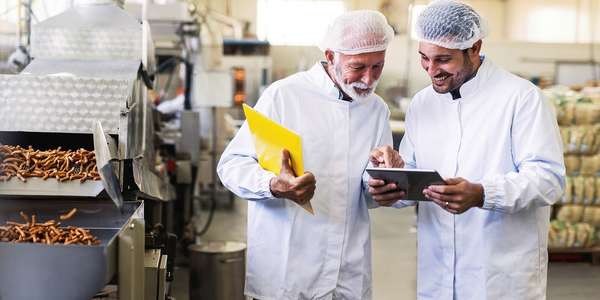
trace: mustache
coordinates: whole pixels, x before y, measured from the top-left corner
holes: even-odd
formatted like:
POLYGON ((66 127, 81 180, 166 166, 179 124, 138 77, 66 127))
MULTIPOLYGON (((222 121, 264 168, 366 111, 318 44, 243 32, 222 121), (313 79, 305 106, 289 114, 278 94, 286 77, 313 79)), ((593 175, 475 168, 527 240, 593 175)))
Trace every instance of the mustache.
POLYGON ((440 78, 448 76, 452 76, 451 75, 450 73, 443 72, 438 74, 434 76, 432 77, 434 78, 440 78))
POLYGON ((354 82, 349 85, 352 87, 362 89, 370 89, 372 88, 372 84, 371 86, 363 82, 359 81, 358 82, 354 82))

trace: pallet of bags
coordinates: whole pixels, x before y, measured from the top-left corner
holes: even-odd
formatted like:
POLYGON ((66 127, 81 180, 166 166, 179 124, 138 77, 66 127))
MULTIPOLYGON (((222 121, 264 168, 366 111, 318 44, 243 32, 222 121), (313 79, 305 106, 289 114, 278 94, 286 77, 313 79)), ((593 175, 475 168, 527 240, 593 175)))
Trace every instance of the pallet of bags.
POLYGON ((567 222, 559 220, 553 220, 550 225, 548 244, 550 248, 590 248, 594 246, 597 238, 595 227, 587 223, 581 223, 583 222, 575 223, 567 222))

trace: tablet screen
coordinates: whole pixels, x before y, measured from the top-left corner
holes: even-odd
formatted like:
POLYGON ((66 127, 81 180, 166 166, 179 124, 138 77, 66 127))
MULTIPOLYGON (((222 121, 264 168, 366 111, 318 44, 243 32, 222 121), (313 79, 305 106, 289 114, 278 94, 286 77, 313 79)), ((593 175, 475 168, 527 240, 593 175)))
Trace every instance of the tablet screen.
POLYGON ((384 180, 387 184, 393 182, 397 184, 399 188, 407 191, 407 196, 406 200, 427 201, 431 201, 423 196, 422 191, 431 185, 444 185, 445 183, 443 179, 436 170, 413 169, 393 168, 367 168, 366 171, 372 178, 384 180))

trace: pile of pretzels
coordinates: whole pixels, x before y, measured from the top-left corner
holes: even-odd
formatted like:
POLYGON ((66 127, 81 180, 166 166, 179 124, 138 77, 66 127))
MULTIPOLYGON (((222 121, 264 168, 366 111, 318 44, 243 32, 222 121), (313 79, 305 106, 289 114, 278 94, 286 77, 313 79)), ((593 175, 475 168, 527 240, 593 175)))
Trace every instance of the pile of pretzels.
MULTIPOLYGON (((6 242, 27 243, 58 244, 69 245, 73 244, 78 245, 99 245, 101 241, 91 234, 89 230, 73 226, 64 227, 60 227, 61 223, 55 220, 41 221, 37 220, 35 214, 30 216, 20 211, 20 214, 25 223, 20 223, 11 221, 7 221, 5 226, 0 226, 0 242, 6 242)), ((71 211, 59 217, 61 221, 69 220, 78 210, 74 207, 71 211)))
POLYGON ((30 146, 27 149, 20 146, 0 145, 0 181, 7 181, 16 178, 26 183, 27 178, 38 177, 44 179, 53 178, 61 182, 69 180, 78 180, 82 183, 88 180, 101 180, 96 165, 96 160, 94 152, 82 148, 77 150, 61 150, 61 146, 57 149, 42 151, 34 149, 30 146))

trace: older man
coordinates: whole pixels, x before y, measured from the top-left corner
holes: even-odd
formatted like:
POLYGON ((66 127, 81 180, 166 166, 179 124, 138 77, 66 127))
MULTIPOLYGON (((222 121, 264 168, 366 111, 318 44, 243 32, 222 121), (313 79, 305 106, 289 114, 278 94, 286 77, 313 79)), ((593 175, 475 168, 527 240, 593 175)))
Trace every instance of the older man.
POLYGON ((308 172, 296 178, 288 162, 289 154, 284 151, 281 174, 277 176, 259 166, 248 125, 244 124, 223 154, 218 166, 218 173, 224 185, 241 198, 248 199, 248 268, 246 276, 246 294, 256 299, 371 299, 371 248, 365 172, 371 149, 393 143, 388 121, 389 110, 380 97, 373 93, 384 67, 385 51, 394 33, 382 14, 372 11, 352 11, 339 16, 330 27, 320 47, 324 52, 326 61, 319 61, 308 71, 298 73, 274 83, 266 90, 257 103, 255 108, 286 127, 298 133, 302 138, 304 167, 308 172), (310 200, 316 215, 309 214, 294 202, 302 204, 310 200))
MULTIPOLYGON (((435 169, 446 178, 446 186, 432 186, 422 191, 432 202, 419 202, 418 221, 418 262, 417 293, 419 299, 451 300, 456 299, 546 299, 547 242, 550 207, 563 193, 565 171, 562 155, 562 145, 555 116, 540 90, 530 83, 494 65, 490 58, 481 56, 482 39, 486 34, 485 23, 471 7, 457 1, 437 1, 430 4, 418 18, 416 29, 420 39, 419 48, 422 66, 431 79, 432 84, 415 94, 406 117, 406 133, 398 149, 408 168, 435 169)), ((388 206, 403 196, 394 191, 394 185, 371 179, 370 183, 375 201, 388 206)), ((392 205, 401 207, 410 204, 405 200, 392 205)))

